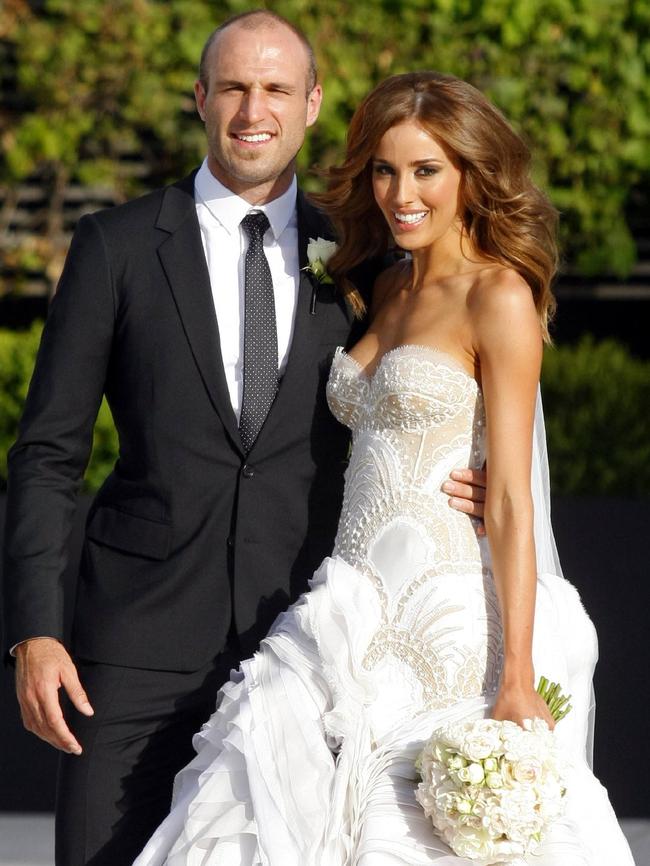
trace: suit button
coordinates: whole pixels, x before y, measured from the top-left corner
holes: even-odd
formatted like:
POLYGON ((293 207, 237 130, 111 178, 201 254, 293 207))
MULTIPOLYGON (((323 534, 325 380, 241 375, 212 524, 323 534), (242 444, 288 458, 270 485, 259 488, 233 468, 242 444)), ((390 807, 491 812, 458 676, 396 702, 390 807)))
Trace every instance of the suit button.
POLYGON ((251 478, 254 476, 255 472, 253 468, 254 467, 249 466, 245 463, 242 468, 242 473, 245 478, 251 478))
POLYGON ((227 541, 227 547, 231 550, 234 546, 234 539, 232 536, 228 536, 227 541))

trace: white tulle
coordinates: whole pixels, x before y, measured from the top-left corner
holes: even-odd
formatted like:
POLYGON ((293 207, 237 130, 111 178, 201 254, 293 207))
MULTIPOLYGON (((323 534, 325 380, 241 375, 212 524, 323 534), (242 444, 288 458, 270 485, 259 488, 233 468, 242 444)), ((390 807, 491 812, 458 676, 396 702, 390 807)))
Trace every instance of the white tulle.
MULTIPOLYGON (((195 738, 196 757, 176 778, 172 810, 136 861, 136 866, 423 866, 471 866, 436 837, 415 798, 415 757, 433 730, 446 722, 489 715, 501 668, 501 634, 486 541, 478 538, 470 519, 450 510, 439 487, 452 466, 481 465, 484 455, 482 395, 475 382, 451 358, 427 348, 405 346, 387 355, 371 378, 342 352, 336 355, 328 389, 331 409, 353 429, 354 439, 336 548, 312 578, 309 590, 276 623, 254 657, 245 661, 220 693, 216 712, 195 738)), ((594 629, 574 588, 562 577, 552 536, 542 414, 538 403, 533 479, 539 568, 533 653, 536 671, 561 682, 572 695, 573 711, 556 729, 570 764, 568 809, 527 866, 626 866, 633 862, 606 795, 589 768, 586 755, 592 709, 591 682, 597 651, 594 629)))
MULTIPOLYGON (((534 532, 538 575, 564 576, 558 553, 551 521, 551 507, 550 478, 544 416, 540 389, 538 385, 533 438, 531 473, 531 490, 534 506, 534 532)), ((588 684, 589 696, 589 706, 581 732, 584 736, 585 756, 589 766, 593 766, 594 727, 595 721, 595 697, 591 677, 588 684)), ((585 617, 580 617, 581 623, 585 617)))

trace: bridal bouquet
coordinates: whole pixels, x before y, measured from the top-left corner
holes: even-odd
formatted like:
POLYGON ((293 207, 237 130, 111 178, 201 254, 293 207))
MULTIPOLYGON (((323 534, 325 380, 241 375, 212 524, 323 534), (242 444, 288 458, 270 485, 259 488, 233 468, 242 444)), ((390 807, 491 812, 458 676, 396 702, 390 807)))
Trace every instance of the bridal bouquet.
MULTIPOLYGON (((548 825, 562 814, 564 807, 563 765, 553 733, 541 719, 527 720, 524 729, 514 722, 480 719, 448 725, 435 733, 421 752, 416 765, 422 778, 415 795, 437 832, 456 854, 488 866, 517 862, 536 849, 548 825)), ((564 702, 554 715, 557 720, 566 709, 566 699, 559 697, 564 702)), ((559 699, 557 687, 553 698, 559 699)))

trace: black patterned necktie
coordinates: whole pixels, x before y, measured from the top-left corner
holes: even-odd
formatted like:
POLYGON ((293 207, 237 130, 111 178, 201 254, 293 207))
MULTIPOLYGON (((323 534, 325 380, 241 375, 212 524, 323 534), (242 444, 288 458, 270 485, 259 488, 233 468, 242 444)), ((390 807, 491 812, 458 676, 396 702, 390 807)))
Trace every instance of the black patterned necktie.
POLYGON ((255 212, 247 214, 240 224, 250 239, 245 258, 245 309, 243 393, 239 429, 243 447, 248 454, 256 439, 276 395, 278 383, 278 356, 275 305, 271 273, 263 247, 263 237, 270 224, 264 212, 255 212))

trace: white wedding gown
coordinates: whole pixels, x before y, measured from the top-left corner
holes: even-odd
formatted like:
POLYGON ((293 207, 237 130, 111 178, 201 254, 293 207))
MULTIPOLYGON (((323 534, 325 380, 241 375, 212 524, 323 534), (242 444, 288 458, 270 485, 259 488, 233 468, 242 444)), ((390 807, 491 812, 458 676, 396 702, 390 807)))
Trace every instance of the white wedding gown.
MULTIPOLYGON (((255 866, 469 866, 471 861, 457 857, 433 832, 414 797, 416 782, 414 761, 423 741, 444 721, 487 715, 498 684, 502 657, 500 618, 490 567, 488 542, 477 537, 472 519, 450 509, 440 486, 454 467, 481 466, 484 460, 484 407, 479 385, 450 356, 429 348, 406 345, 385 354, 372 378, 365 375, 355 360, 338 349, 329 379, 328 398, 334 415, 353 430, 353 442, 335 550, 314 575, 308 592, 280 617, 254 657, 245 661, 220 692, 218 709, 195 737, 196 758, 176 776, 172 810, 136 861, 137 866, 255 866)), ((586 760, 593 669, 597 655, 596 634, 574 588, 557 574, 539 573, 534 644, 535 671, 559 682, 572 696, 573 710, 556 728, 572 759, 566 815, 527 863, 548 866, 623 866, 633 861, 604 790, 592 774, 586 760)))

